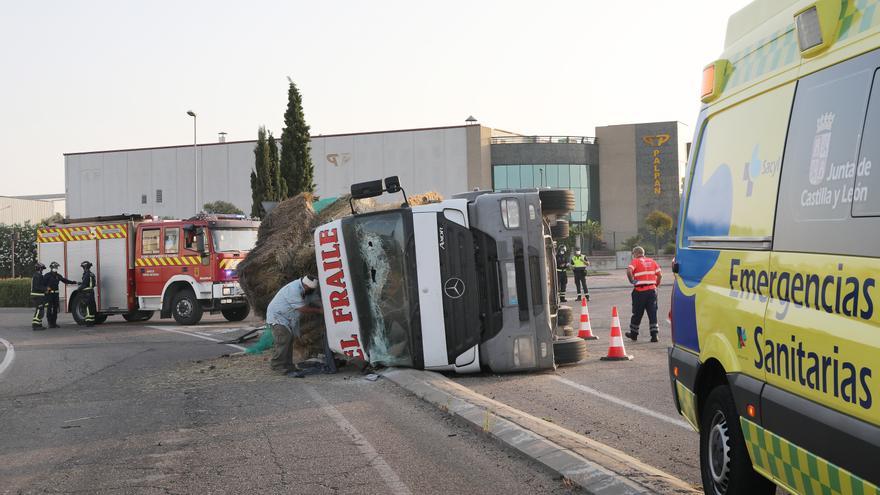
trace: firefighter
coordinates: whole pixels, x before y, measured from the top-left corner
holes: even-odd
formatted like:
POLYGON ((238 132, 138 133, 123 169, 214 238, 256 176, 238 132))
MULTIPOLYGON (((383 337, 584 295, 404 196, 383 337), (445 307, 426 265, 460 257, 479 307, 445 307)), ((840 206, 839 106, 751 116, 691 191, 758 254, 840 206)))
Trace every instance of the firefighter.
POLYGON ((44 264, 37 262, 35 265, 35 270, 32 279, 31 290, 30 294, 32 303, 35 307, 35 311, 32 318, 32 328, 34 331, 46 329, 42 326, 42 321, 46 306, 46 287, 42 273, 46 268, 44 264))
POLYGON ((627 277, 634 288, 632 292, 632 314, 629 331, 625 335, 633 341, 638 340, 639 328, 643 314, 647 311, 650 327, 651 342, 659 342, 658 335, 659 328, 657 318, 658 305, 657 298, 657 289, 661 281, 661 268, 653 259, 646 257, 644 249, 638 245, 632 249, 633 260, 627 269, 627 277))
POLYGON ((95 318, 97 311, 95 297, 96 277, 91 271, 92 263, 88 261, 83 261, 81 265, 83 272, 82 280, 78 287, 78 291, 85 297, 86 309, 84 320, 87 327, 94 327, 95 318))
POLYGON ((294 339, 301 336, 299 321, 301 313, 323 313, 322 309, 314 304, 315 299, 313 295, 318 286, 318 282, 316 278, 306 275, 283 286, 275 295, 267 308, 266 315, 266 322, 270 325, 274 341, 274 351, 270 363, 271 369, 277 373, 300 377, 303 375, 297 375, 297 369, 292 360, 292 355, 294 339))
POLYGON ((589 291, 586 281, 586 270, 590 263, 584 255, 582 255, 580 249, 576 247, 575 254, 572 258, 571 263, 573 270, 575 283, 578 294, 576 300, 581 301, 584 296, 588 302, 590 300, 589 291))
POLYGON ((52 261, 49 266, 50 272, 44 276, 44 283, 46 287, 46 314, 49 325, 49 328, 58 328, 57 321, 57 317, 59 309, 59 285, 61 281, 67 284, 77 284, 77 282, 67 279, 57 271, 60 266, 58 262, 52 261))
POLYGON ((567 272, 570 265, 570 261, 567 253, 567 249, 565 245, 560 245, 557 251, 556 258, 557 273, 559 297, 560 302, 566 302, 566 298, 565 294, 567 286, 568 277, 567 272))

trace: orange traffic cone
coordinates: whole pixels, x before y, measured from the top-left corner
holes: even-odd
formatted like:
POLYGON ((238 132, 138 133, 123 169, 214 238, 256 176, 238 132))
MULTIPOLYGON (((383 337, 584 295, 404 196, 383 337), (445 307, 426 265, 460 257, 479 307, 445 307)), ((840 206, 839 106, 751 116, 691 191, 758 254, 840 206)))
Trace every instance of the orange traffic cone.
POLYGON ((601 360, 612 361, 631 360, 632 356, 626 354, 620 324, 617 308, 615 305, 612 310, 612 323, 610 337, 610 342, 607 356, 601 358, 601 360))
POLYGON ((587 340, 596 340, 599 338, 593 334, 591 330, 591 326, 589 318, 588 306, 585 297, 582 301, 582 305, 580 317, 580 326, 578 334, 578 337, 587 340))

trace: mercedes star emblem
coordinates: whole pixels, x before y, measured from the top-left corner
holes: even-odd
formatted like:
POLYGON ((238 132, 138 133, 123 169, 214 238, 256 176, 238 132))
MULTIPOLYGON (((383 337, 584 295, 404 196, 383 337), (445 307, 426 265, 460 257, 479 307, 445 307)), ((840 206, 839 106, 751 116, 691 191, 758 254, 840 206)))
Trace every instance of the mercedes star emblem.
POLYGON ((452 277, 446 280, 444 287, 444 292, 449 298, 454 299, 460 298, 464 295, 465 291, 465 284, 461 279, 452 277))

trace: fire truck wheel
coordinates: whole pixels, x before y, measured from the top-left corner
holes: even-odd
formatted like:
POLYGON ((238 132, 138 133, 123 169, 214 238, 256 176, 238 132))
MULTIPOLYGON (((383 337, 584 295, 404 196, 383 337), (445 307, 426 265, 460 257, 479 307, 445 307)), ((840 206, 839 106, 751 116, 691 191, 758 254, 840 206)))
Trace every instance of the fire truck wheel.
POLYGON ((557 326, 562 327, 569 326, 574 322, 573 312, 572 308, 567 306, 560 306, 557 311, 557 326))
POLYGON ((222 309, 221 312, 225 319, 231 322, 235 322, 244 320, 248 316, 249 312, 249 305, 244 305, 246 306, 224 309, 222 309))
POLYGON ((568 238, 570 234, 570 226, 568 221, 564 220, 557 220, 555 224, 550 227, 551 233, 551 237, 555 240, 559 240, 568 238))
POLYGON ((172 315, 176 322, 183 325, 193 325, 199 323, 202 317, 203 309, 200 303, 196 298, 192 291, 187 289, 179 292, 174 296, 171 309, 172 315))
POLYGON ((97 313, 94 319, 95 324, 100 324, 104 323, 107 319, 109 315, 101 313, 97 313))
POLYGON ((566 189, 553 189, 549 190, 540 190, 539 193, 543 215, 556 215, 561 216, 567 214, 575 209, 575 200, 573 191, 566 189))
POLYGON ((86 306, 86 299, 80 294, 76 294, 73 298, 70 304, 70 311, 77 325, 83 326, 87 323, 85 322, 86 306))
POLYGON ((587 349, 585 341, 577 337, 562 337, 554 341, 553 347, 556 365, 574 364, 587 358, 587 349))
POLYGON ((128 322, 137 322, 146 321, 152 318, 155 312, 151 311, 133 311, 135 312, 127 313, 122 315, 124 319, 128 322))

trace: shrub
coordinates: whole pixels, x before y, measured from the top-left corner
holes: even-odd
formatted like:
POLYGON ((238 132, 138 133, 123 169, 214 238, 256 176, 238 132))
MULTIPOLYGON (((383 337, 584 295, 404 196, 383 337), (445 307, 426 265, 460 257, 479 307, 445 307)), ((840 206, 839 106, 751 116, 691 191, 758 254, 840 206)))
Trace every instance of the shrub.
POLYGON ((674 243, 670 242, 671 243, 668 243, 664 246, 663 253, 667 255, 674 255, 676 247, 674 243))
POLYGON ((30 307, 30 279, 19 278, 13 279, 0 279, 0 307, 30 307))

